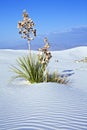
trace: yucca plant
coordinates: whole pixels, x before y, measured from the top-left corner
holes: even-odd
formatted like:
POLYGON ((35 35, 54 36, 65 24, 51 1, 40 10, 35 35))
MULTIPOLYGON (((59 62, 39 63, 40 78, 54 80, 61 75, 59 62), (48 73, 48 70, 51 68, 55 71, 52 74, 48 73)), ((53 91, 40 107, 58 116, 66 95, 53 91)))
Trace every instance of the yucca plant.
POLYGON ((18 58, 17 61, 18 66, 17 67, 13 66, 11 67, 12 71, 16 73, 16 76, 13 77, 13 79, 17 78, 21 78, 26 80, 27 81, 31 83, 38 83, 43 82, 45 81, 46 71, 47 66, 51 57, 52 57, 50 52, 48 52, 48 44, 46 41, 45 44, 43 48, 38 50, 40 51, 39 54, 37 55, 31 53, 30 55, 29 55, 18 58), (40 52, 41 52, 43 53, 40 54, 40 52))
POLYGON ((32 41, 36 35, 36 29, 33 29, 34 23, 31 18, 29 18, 28 14, 25 10, 23 13, 23 19, 20 23, 19 21, 18 24, 19 34, 23 35, 21 37, 25 39, 27 39, 28 43, 29 54, 27 56, 19 57, 17 60, 17 65, 19 66, 11 66, 11 70, 16 73, 16 76, 13 77, 13 79, 17 78, 21 78, 26 80, 27 81, 31 83, 36 83, 45 82, 43 81, 48 82, 52 82, 63 83, 65 84, 67 82, 65 78, 63 78, 57 74, 55 73, 49 74, 47 71, 47 67, 51 58, 52 57, 51 52, 48 51, 49 47, 49 43, 47 38, 44 38, 44 43, 45 43, 44 47, 39 49, 39 51, 38 55, 35 55, 31 54, 30 43, 31 39, 32 41))
POLYGON ((43 82, 44 78, 44 74, 45 66, 41 66, 43 65, 41 64, 36 56, 37 55, 34 55, 30 57, 28 56, 29 55, 25 56, 18 58, 17 62, 18 66, 19 67, 12 66, 11 70, 12 68, 12 72, 13 70, 17 75, 13 77, 15 78, 20 78, 25 79, 25 80, 30 82, 31 83, 38 83, 43 82))

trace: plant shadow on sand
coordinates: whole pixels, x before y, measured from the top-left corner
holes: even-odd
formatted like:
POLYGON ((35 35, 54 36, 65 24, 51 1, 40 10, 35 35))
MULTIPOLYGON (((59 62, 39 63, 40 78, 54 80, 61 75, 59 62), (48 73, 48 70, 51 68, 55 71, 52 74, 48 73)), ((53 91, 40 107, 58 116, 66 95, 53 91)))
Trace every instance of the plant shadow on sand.
POLYGON ((62 77, 68 77, 73 75, 74 74, 76 73, 72 70, 63 70, 61 76, 62 77))

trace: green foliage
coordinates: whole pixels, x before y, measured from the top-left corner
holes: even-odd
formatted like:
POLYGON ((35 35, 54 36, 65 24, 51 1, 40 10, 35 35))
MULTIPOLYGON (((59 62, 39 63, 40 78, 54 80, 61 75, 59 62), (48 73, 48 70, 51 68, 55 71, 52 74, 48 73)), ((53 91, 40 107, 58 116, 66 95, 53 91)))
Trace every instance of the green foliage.
POLYGON ((29 56, 25 56, 20 58, 19 57, 17 61, 18 67, 12 66, 12 71, 14 71, 17 75, 13 78, 21 78, 25 79, 25 80, 30 82, 31 83, 36 83, 43 82, 43 78, 45 67, 46 66, 42 66, 42 65, 38 60, 38 59, 35 55, 31 56, 33 55, 29 56))
POLYGON ((66 78, 63 77, 63 78, 55 72, 51 74, 50 73, 46 71, 46 67, 47 67, 46 65, 41 63, 38 58, 37 55, 29 55, 31 56, 26 55, 28 56, 19 57, 17 60, 17 65, 19 66, 15 67, 17 66, 13 66, 12 65, 11 70, 16 73, 16 76, 13 77, 13 79, 20 78, 24 79, 29 82, 31 83, 35 83, 48 82, 55 82, 63 84, 66 84, 68 82, 66 78))

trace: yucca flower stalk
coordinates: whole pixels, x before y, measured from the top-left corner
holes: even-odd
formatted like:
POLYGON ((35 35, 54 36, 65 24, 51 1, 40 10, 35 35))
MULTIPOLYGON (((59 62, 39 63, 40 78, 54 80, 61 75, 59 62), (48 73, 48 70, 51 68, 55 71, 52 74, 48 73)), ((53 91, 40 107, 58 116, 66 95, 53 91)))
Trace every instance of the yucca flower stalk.
POLYGON ((29 54, 31 54, 31 50, 30 45, 32 39, 33 41, 35 36, 36 38, 36 29, 33 28, 35 24, 34 23, 33 21, 29 16, 26 10, 24 10, 23 13, 23 20, 18 22, 19 35, 20 34, 21 34, 21 38, 27 39, 28 45, 29 54))
POLYGON ((47 50, 51 47, 50 46, 47 38, 44 38, 44 42, 45 44, 43 48, 39 48, 38 52, 39 50, 38 58, 42 65, 47 67, 48 64, 50 59, 51 59, 52 56, 50 51, 47 50))

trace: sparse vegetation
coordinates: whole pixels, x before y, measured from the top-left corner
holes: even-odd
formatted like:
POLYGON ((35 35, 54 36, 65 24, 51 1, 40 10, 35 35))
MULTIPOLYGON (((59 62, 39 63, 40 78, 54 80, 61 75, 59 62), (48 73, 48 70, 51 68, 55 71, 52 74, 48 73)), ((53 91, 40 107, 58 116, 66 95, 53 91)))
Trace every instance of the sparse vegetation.
POLYGON ((44 70, 45 69, 42 65, 38 60, 36 56, 37 55, 33 55, 33 58, 31 55, 31 59, 29 56, 25 56, 20 58, 19 57, 17 61, 18 67, 13 66, 12 69, 12 70, 18 75, 13 78, 21 78, 25 79, 25 80, 30 82, 31 83, 36 83, 43 82, 43 78, 44 70))
POLYGON ((45 78, 46 82, 56 82, 62 84, 67 84, 68 82, 67 77, 62 77, 57 73, 55 72, 51 74, 47 72, 45 77, 46 79, 45 78))
POLYGON ((38 51, 38 55, 31 54, 30 43, 31 39, 32 41, 36 35, 36 29, 33 29, 34 23, 28 15, 26 11, 24 11, 23 14, 23 20, 22 22, 18 22, 19 34, 23 35, 22 36, 22 38, 27 39, 28 43, 29 54, 26 56, 21 57, 17 59, 17 65, 19 66, 15 67, 17 66, 13 66, 12 65, 11 70, 16 73, 16 77, 15 75, 14 78, 20 78, 24 79, 29 82, 32 83, 49 82, 55 82, 65 84, 67 83, 67 79, 63 77, 62 77, 57 73, 55 73, 55 72, 51 74, 47 71, 47 67, 52 56, 50 51, 48 51, 48 50, 50 46, 47 38, 44 38, 44 42, 45 44, 43 48, 39 48, 38 51))
POLYGON ((84 58, 80 60, 76 60, 75 62, 80 62, 87 63, 87 57, 84 57, 84 58))

